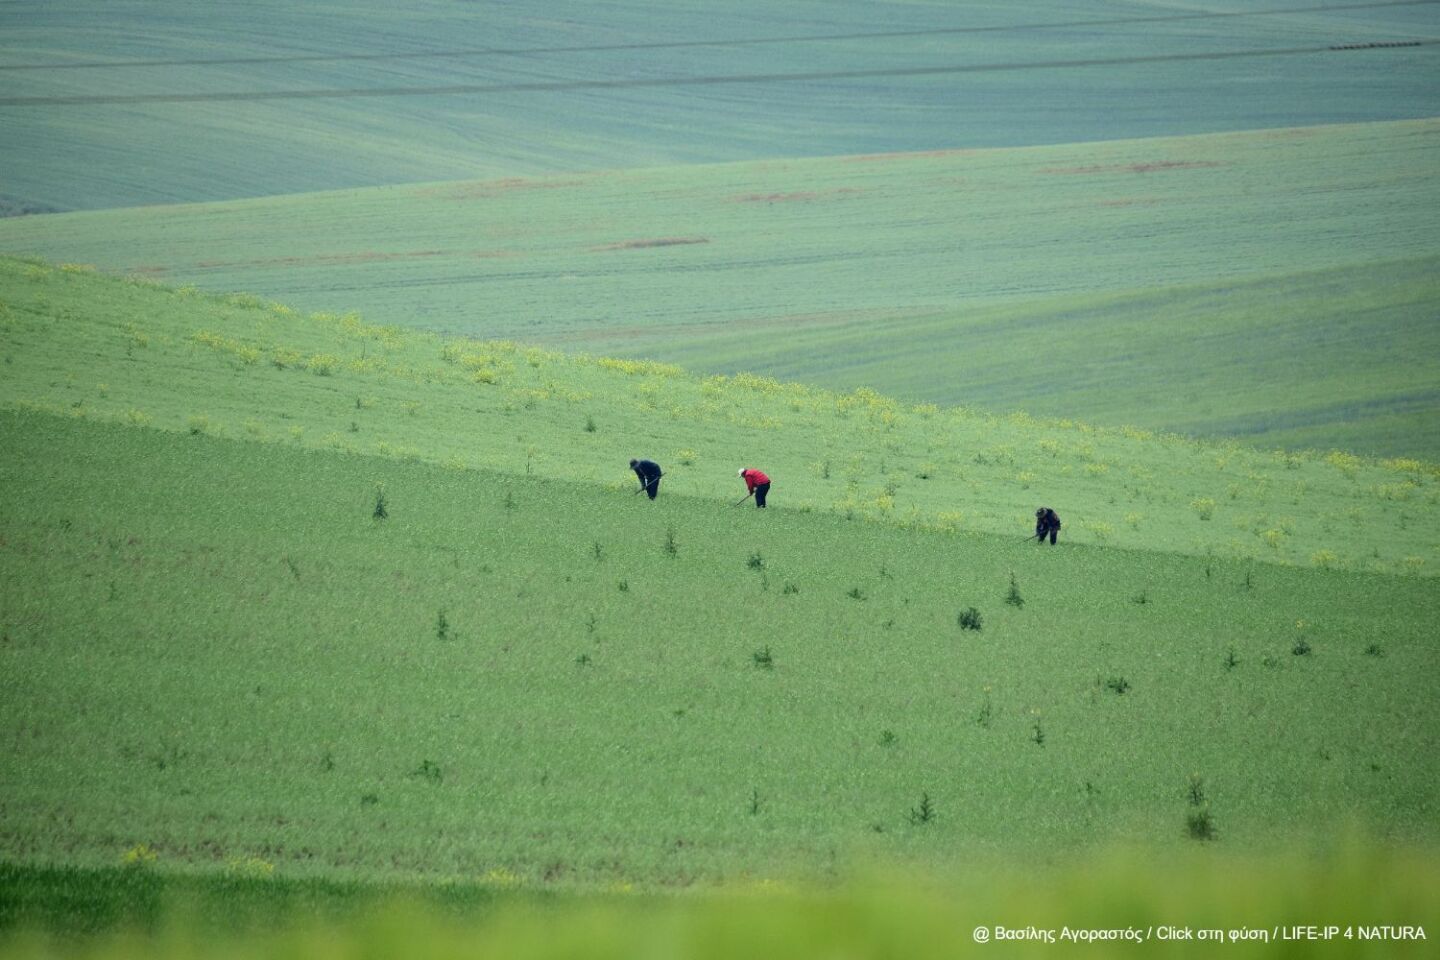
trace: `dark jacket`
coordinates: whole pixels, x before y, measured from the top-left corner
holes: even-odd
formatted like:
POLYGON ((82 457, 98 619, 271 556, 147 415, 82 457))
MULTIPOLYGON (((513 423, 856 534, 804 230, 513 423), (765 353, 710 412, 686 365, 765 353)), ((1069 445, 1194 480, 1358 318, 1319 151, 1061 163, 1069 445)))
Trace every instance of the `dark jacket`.
POLYGON ((658 480, 663 474, 659 465, 649 460, 638 460, 632 468, 642 483, 646 483, 654 480, 658 480))
POLYGON ((1052 508, 1043 507, 1036 511, 1036 536, 1042 536, 1048 533, 1053 529, 1058 531, 1061 527, 1061 520, 1052 508))

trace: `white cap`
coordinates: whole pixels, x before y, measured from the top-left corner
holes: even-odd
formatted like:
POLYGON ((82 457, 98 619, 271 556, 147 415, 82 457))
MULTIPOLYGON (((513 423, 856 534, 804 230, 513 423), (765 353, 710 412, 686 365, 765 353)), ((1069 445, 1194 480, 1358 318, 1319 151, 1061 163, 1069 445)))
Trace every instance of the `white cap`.
POLYGON ((746 471, 745 468, 741 468, 738 472, 738 475, 743 477, 746 471))

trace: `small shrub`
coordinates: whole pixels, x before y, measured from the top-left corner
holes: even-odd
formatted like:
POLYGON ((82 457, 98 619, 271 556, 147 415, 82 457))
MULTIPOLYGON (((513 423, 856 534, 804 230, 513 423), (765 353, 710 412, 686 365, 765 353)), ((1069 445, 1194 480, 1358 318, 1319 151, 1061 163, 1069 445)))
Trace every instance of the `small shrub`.
POLYGON ((979 631, 982 629, 982 617, 977 608, 969 607, 959 613, 957 617, 957 624, 961 629, 979 631))
POLYGON ((1189 837, 1198 841, 1213 841, 1217 836, 1213 820, 1208 809, 1199 809, 1188 814, 1186 820, 1187 830, 1189 837))
POLYGON ((1142 589, 1139 593, 1131 597, 1132 602, 1138 605, 1144 605, 1149 602, 1147 590, 1142 589))
POLYGON ((442 641, 451 639, 450 628, 444 609, 438 611, 436 625, 436 638, 442 641))
POLYGON ((1224 662, 1227 670, 1232 669, 1240 663, 1235 650, 1232 646, 1227 652, 1226 658, 1224 662))
POLYGON ((758 551, 752 553, 747 560, 747 566, 749 569, 760 570, 765 569, 765 563, 761 555, 758 551))
POLYGON ((628 592, 629 588, 628 579, 622 579, 618 581, 617 587, 620 592, 628 592))
POLYGON ((1127 680, 1122 676, 1108 678, 1104 684, 1105 688, 1119 695, 1125 694, 1131 687, 1127 680))
POLYGON ((1364 651, 1366 655, 1374 657, 1383 657, 1384 655, 1383 650, 1378 643, 1370 643, 1364 651))
POLYGON ((1197 498, 1191 501, 1191 507, 1195 510, 1198 517, 1203 521, 1208 521, 1212 519, 1215 507, 1215 501, 1210 498, 1197 498))
POLYGON ((1030 738, 1037 746, 1043 747, 1046 738, 1040 722, 1036 721, 1033 725, 1032 734, 1030 738))
POLYGON ((372 517, 376 520, 383 520, 388 518, 387 500, 383 485, 377 485, 375 492, 375 502, 372 517))
POLYGON ((583 428, 586 433, 596 433, 597 427, 593 417, 587 416, 585 424, 583 428))
POLYGON ((769 670, 774 666, 772 653, 768 645, 761 649, 752 653, 752 660, 757 668, 769 670))
POLYGON ((1203 781, 1198 774, 1193 774, 1189 777, 1188 784, 1188 798, 1191 806, 1200 807, 1204 805, 1206 799, 1203 788, 1203 781))
POLYGON ((203 415, 193 415, 188 418, 187 423, 188 430, 191 435, 199 435, 209 432, 210 428, 210 421, 208 417, 203 415))
POLYGON ((443 778, 442 772, 438 765, 427 759, 422 761, 422 764, 410 773, 410 776, 428 781, 433 784, 437 784, 441 782, 443 778))
POLYGON ((1015 575, 1012 570, 1010 574, 1009 588, 1004 602, 1017 608, 1023 608, 1025 602, 1019 591, 1015 575))
POLYGON ((878 741, 880 746, 885 747, 892 746, 898 739, 896 735, 893 731, 886 729, 881 734, 878 741))
POLYGON ((1297 639, 1292 648, 1292 654, 1296 656, 1305 656, 1310 654, 1312 650, 1311 645, 1302 637, 1297 639))
POLYGON ((927 793, 922 793, 922 798, 918 807, 911 809, 908 816, 909 822, 913 825, 920 825, 927 824, 933 821, 936 814, 932 803, 927 793))
POLYGON ((862 590, 857 586, 851 588, 851 590, 847 591, 846 596, 858 601, 864 600, 864 595, 862 590))
POLYGON ((678 547, 675 536, 675 532, 673 527, 667 527, 666 538, 664 549, 669 556, 674 557, 678 555, 678 547))
POLYGON ((993 721, 993 706, 988 686, 985 691, 985 698, 975 717, 975 723, 980 726, 989 729, 993 721))

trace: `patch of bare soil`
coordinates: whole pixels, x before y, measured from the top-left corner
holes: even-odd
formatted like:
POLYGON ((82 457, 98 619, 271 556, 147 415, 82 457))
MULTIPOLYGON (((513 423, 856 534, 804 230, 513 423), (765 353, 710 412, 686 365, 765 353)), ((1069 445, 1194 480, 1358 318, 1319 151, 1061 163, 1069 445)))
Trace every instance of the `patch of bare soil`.
POLYGON ((601 252, 605 251, 643 249, 680 245, 703 244, 710 242, 708 237, 667 237, 624 241, 590 248, 590 252, 601 252))
POLYGON ((1219 167, 1223 165, 1213 161, 1159 161, 1147 163, 1102 165, 1062 168, 1043 168, 1040 173, 1050 175, 1089 175, 1127 172, 1137 174, 1178 170, 1212 168, 1219 167))
POLYGON ((861 190, 853 188, 838 188, 830 190, 811 192, 809 191, 765 194, 757 193, 737 195, 727 198, 733 202, 753 202, 774 203, 809 202, 842 196, 860 194, 861 190))

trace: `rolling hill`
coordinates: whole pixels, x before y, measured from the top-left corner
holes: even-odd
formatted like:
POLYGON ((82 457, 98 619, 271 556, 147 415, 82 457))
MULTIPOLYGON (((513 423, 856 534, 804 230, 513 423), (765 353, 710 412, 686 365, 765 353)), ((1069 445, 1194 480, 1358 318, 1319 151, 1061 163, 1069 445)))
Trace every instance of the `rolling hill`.
POLYGON ((545 344, 571 351, 657 359, 712 373, 757 373, 847 390, 862 386, 904 399, 1216 437, 1240 437, 1253 444, 1435 459, 1440 448, 1436 425, 1440 235, 1434 227, 1437 122, 1430 120, 1016 149, 847 157, 421 185, 238 202, 29 217, 0 221, 0 248, 221 291, 245 290, 308 310, 360 311, 370 322, 545 344))
POLYGON ((1432 843, 1433 699, 1437 470, 1420 462, 1268 455, 1228 445, 903 405, 868 391, 840 394, 753 378, 698 377, 650 362, 577 359, 529 348, 370 326, 355 316, 306 316, 256 298, 211 296, 34 263, 6 262, 0 430, 7 453, 0 479, 0 649, 6 686, 0 721, 13 746, 0 851, 15 863, 101 866, 128 855, 185 871, 269 869, 291 877, 470 879, 558 887, 722 885, 749 877, 837 878, 873 859, 945 869, 988 850, 1022 862, 1128 842, 1163 851, 1212 836, 1258 851, 1321 844, 1349 823, 1399 842, 1432 843), (776 479, 770 510, 735 509, 737 463, 762 463, 776 479), (636 498, 625 459, 654 453, 670 468, 659 500, 636 498), (1036 500, 1061 506, 1066 529, 1058 548, 1023 542, 1036 500))
POLYGON ((79 267, 0 259, 4 349, 0 404, 199 434, 210 434, 607 485, 614 489, 632 482, 627 459, 650 455, 668 470, 674 490, 719 502, 734 497, 739 466, 757 464, 777 478, 776 501, 786 506, 917 525, 1024 537, 1037 503, 1051 503, 1069 522, 1070 537, 1092 543, 1309 565, 1315 561, 1373 571, 1432 574, 1440 538, 1433 464, 1412 458, 1367 459, 1346 453, 1308 455, 1262 452, 1234 443, 1202 443, 1138 430, 904 403, 866 389, 842 393, 746 375, 704 377, 650 361, 577 357, 505 341, 475 341, 371 324, 358 315, 306 314, 249 295, 211 295, 134 278, 112 278, 79 267))

